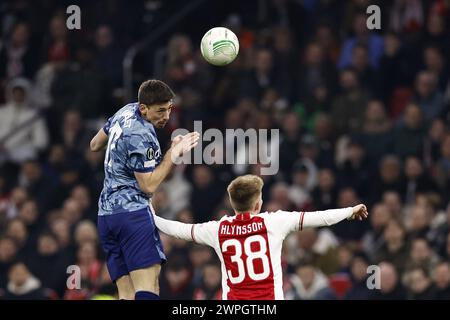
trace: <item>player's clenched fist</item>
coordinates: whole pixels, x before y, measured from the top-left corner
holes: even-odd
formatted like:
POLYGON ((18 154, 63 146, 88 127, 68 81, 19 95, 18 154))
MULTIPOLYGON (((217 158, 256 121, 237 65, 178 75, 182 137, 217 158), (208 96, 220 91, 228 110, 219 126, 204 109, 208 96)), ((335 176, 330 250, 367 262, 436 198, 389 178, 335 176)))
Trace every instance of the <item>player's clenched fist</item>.
POLYGON ((348 219, 351 220, 355 219, 362 220, 368 217, 368 213, 367 208, 364 204, 359 204, 353 207, 353 215, 348 219))

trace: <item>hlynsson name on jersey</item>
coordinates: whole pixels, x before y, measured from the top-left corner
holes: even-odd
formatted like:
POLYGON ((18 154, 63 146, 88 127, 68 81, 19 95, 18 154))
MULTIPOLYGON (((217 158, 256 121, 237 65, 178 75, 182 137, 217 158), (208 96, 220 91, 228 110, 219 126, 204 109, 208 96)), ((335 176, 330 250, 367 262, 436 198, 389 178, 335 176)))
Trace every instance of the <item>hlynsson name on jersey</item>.
POLYGON ((223 235, 243 235, 254 232, 257 232, 263 228, 263 223, 261 222, 253 222, 253 223, 245 225, 239 226, 241 225, 222 225, 220 229, 220 233, 223 235))

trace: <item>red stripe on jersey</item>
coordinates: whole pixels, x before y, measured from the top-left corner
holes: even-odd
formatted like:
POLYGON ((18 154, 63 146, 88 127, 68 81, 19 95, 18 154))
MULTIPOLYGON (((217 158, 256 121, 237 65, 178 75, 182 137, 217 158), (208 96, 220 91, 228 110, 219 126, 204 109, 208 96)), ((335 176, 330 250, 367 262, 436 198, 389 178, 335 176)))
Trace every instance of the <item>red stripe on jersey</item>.
POLYGON ((301 211, 300 224, 300 232, 303 228, 303 224, 304 214, 306 213, 302 212, 301 211))
POLYGON ((231 221, 227 220, 222 221, 219 226, 219 244, 226 270, 227 284, 229 291, 227 294, 227 299, 232 300, 275 300, 275 294, 274 273, 272 267, 271 253, 269 245, 267 228, 263 217, 241 214, 231 221))

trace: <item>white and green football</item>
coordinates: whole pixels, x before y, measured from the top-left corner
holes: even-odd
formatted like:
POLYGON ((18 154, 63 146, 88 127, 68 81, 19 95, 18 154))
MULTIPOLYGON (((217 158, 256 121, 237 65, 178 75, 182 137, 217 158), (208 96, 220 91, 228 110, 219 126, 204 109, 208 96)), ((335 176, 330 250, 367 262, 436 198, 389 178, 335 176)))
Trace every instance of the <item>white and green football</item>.
POLYGON ((227 65, 233 61, 237 57, 239 50, 239 41, 236 35, 230 30, 226 28, 222 27, 215 27, 206 32, 201 41, 201 52, 206 61, 213 65, 218 66, 223 66, 227 65))

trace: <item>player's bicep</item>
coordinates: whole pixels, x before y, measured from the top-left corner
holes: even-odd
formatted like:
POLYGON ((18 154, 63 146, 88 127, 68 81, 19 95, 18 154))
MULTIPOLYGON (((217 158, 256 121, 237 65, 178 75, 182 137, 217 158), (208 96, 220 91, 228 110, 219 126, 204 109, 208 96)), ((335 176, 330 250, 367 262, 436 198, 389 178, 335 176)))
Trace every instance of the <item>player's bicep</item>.
POLYGON ((210 221, 210 222, 199 224, 194 224, 191 231, 193 241, 200 244, 204 244, 209 246, 214 247, 216 242, 217 242, 219 222, 215 221, 210 221))
POLYGON ((90 143, 90 147, 91 151, 96 152, 104 149, 107 145, 108 141, 108 137, 107 132, 106 134, 104 130, 102 127, 92 139, 90 143))

